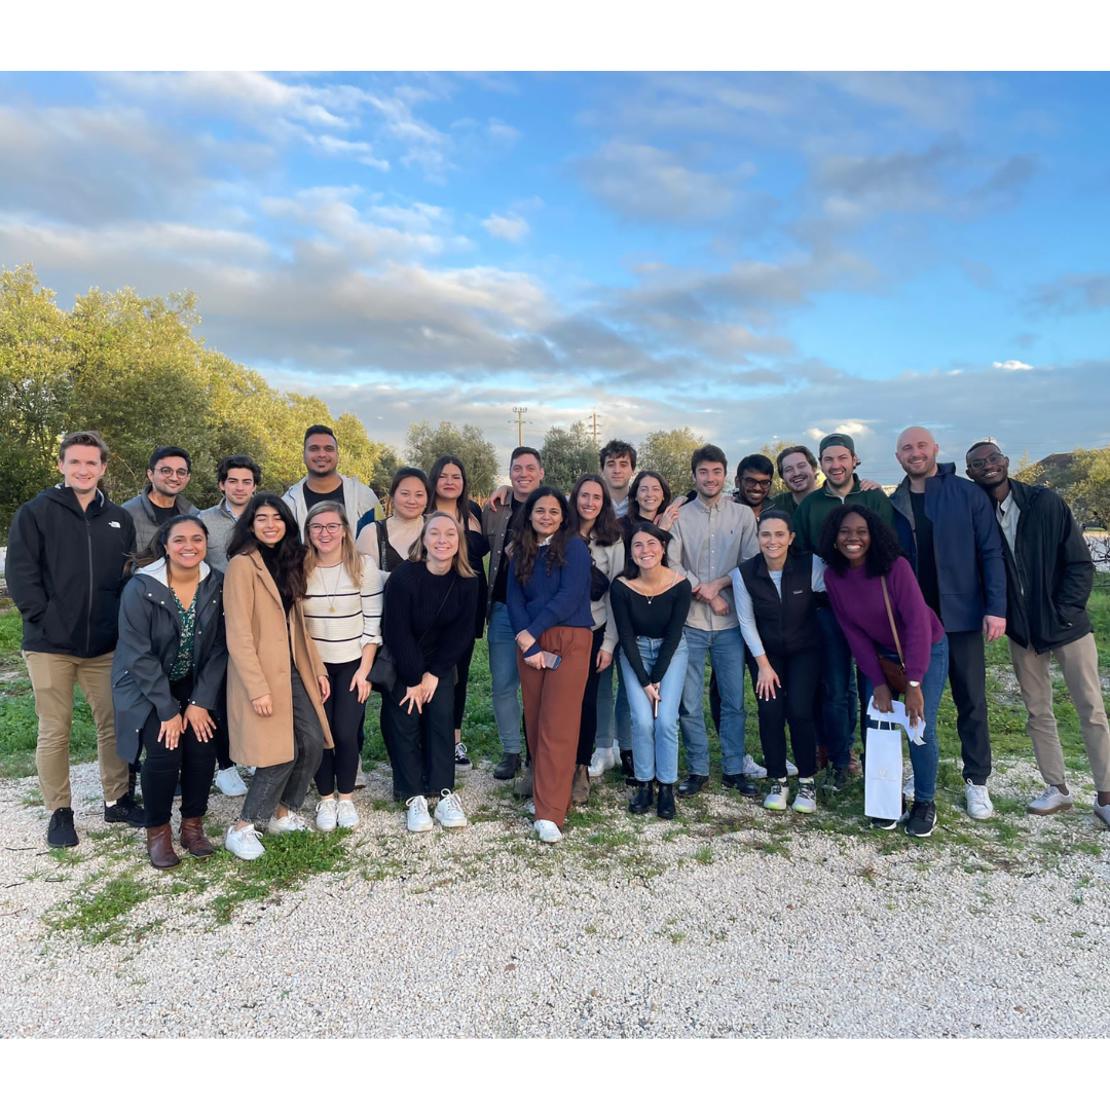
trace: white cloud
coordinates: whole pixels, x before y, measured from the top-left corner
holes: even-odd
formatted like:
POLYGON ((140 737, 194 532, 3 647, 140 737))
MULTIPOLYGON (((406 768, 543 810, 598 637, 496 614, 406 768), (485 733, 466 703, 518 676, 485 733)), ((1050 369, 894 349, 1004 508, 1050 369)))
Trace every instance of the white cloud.
POLYGON ((1033 365, 1014 359, 1002 361, 995 361, 991 364, 993 368, 1011 372, 1018 371, 1029 371, 1034 369, 1033 365))
POLYGON ((491 236, 515 243, 520 241, 528 235, 531 227, 523 217, 513 214, 504 215, 492 214, 482 221, 482 225, 491 236))

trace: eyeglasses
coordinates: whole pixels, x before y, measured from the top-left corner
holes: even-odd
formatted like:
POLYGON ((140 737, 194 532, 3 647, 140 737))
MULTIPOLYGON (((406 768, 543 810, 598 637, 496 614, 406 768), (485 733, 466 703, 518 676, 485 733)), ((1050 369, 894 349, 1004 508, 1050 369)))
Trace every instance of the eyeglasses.
POLYGON ((772 485, 772 479, 757 479, 748 477, 744 477, 741 483, 745 486, 764 489, 770 489, 772 485))
POLYGON ((309 532, 318 534, 322 533, 335 534, 342 530, 344 526, 340 523, 329 523, 325 524, 310 524, 308 528, 309 532))
POLYGON ((174 469, 167 466, 157 468, 156 473, 165 478, 175 476, 179 478, 185 478, 189 476, 190 472, 187 468, 174 469))
POLYGON ((984 458, 975 459, 967 461, 967 466, 968 470, 979 472, 989 466, 997 465, 1003 462, 1005 457, 995 452, 984 458))

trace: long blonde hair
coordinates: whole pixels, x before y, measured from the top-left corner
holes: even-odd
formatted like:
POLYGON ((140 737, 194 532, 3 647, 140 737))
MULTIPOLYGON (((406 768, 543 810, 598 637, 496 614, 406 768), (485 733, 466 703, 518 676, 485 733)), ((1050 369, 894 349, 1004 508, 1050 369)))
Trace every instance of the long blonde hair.
POLYGON ((317 565, 317 553, 309 534, 309 526, 316 516, 328 512, 338 515, 343 526, 342 535, 342 563, 355 587, 362 587, 362 554, 357 550, 343 503, 335 501, 323 501, 314 505, 307 513, 304 528, 304 535, 306 548, 305 563, 305 571, 306 577, 312 574, 317 565))
POLYGON ((451 514, 438 510, 427 514, 418 541, 414 544, 410 559, 414 561, 426 561, 428 553, 425 543, 426 532, 431 522, 440 517, 452 523, 457 530, 458 540, 457 550, 452 562, 452 567, 461 578, 475 577, 476 573, 470 564, 467 551, 465 527, 451 514))

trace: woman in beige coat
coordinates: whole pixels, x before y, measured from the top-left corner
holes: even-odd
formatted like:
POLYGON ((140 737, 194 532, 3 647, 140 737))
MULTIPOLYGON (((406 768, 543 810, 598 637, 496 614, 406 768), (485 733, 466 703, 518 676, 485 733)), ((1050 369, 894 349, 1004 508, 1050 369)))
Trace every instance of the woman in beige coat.
POLYGON ((326 669, 306 628, 303 609, 306 580, 304 565, 305 549, 288 505, 275 494, 256 494, 238 520, 229 543, 224 592, 228 650, 227 706, 232 759, 256 768, 239 820, 229 828, 224 844, 241 859, 255 859, 265 852, 259 838, 260 828, 275 834, 306 830, 307 826, 298 813, 325 746, 333 746, 323 706, 330 692, 326 669))

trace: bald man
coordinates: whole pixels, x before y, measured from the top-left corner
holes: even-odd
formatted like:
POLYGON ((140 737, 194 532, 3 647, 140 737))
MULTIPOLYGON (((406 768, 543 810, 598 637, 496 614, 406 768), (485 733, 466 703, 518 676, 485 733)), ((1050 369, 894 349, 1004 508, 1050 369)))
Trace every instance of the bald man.
POLYGON ((973 483, 957 475, 953 463, 938 463, 939 445, 927 428, 907 427, 897 439, 896 457, 906 476, 890 498, 898 538, 915 571, 926 602, 938 615, 948 636, 950 689, 956 708, 969 816, 982 820, 994 814, 986 783, 992 770, 986 694, 984 644, 1004 635, 1006 627, 1006 574, 1001 541, 989 504, 973 483))

